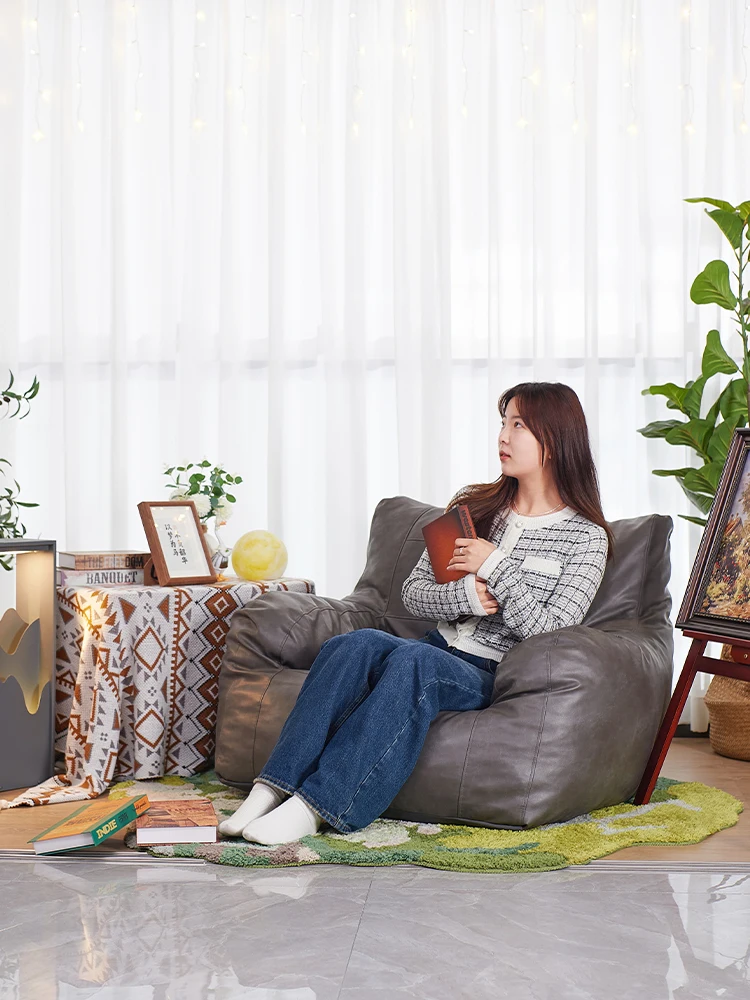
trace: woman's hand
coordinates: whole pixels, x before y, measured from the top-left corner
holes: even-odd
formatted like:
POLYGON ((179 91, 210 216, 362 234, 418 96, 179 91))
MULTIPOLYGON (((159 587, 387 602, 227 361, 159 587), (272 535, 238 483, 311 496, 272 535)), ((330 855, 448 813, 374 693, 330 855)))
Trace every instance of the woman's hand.
POLYGON ((487 540, 479 538, 475 539, 467 538, 456 538, 453 555, 447 567, 448 569, 472 573, 476 573, 491 552, 495 551, 496 546, 487 540))
POLYGON ((499 608, 498 602, 488 591, 486 583, 475 578, 475 583, 477 594, 483 607, 488 614, 493 614, 497 612, 499 608))

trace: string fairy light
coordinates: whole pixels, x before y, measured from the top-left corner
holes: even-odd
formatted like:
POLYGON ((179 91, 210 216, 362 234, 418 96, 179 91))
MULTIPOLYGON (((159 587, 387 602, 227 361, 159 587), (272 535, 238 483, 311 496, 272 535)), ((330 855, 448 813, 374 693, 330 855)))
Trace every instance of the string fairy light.
POLYGON ((195 9, 195 16, 196 24, 193 48, 193 75, 192 98, 192 126, 195 131, 200 131, 207 125, 200 113, 200 86, 198 82, 201 77, 201 65, 199 57, 199 50, 206 48, 206 43, 202 37, 202 30, 199 26, 205 24, 205 13, 199 5, 201 0, 196 0, 195 9))
POLYGON ((29 25, 35 32, 35 41, 31 43, 33 46, 30 50, 30 54, 36 57, 37 65, 37 91, 35 99, 35 122, 36 128, 32 135, 33 139, 38 142, 45 138, 44 132, 42 131, 39 116, 39 103, 42 96, 41 80, 42 78, 41 55, 41 49, 39 31, 39 0, 36 0, 35 16, 30 20, 29 25))
POLYGON ((637 18, 636 0, 631 0, 630 7, 630 36, 628 47, 627 65, 628 69, 628 78, 623 87, 628 88, 629 104, 629 122, 625 131, 634 136, 638 133, 638 126, 636 106, 635 84, 633 66, 633 60, 636 53, 635 44, 635 30, 637 18))
POLYGON ((682 85, 682 89, 685 94, 687 101, 687 120, 684 129, 687 134, 692 135, 695 131, 695 127, 693 123, 694 101, 694 94, 691 82, 692 70, 692 58, 691 53, 695 50, 700 50, 700 46, 693 46, 692 41, 692 9, 691 0, 688 0, 688 2, 682 9, 682 15, 687 25, 687 34, 688 48, 686 61, 687 73, 687 80, 682 85))
POLYGON ((242 41, 242 54, 240 76, 240 83, 237 89, 242 98, 241 127, 243 134, 248 135, 248 128, 246 119, 247 107, 247 94, 245 84, 245 73, 247 65, 252 59, 252 55, 248 49, 247 29, 252 22, 257 22, 258 18, 257 15, 251 14, 248 7, 249 0, 244 0, 244 11, 242 41))
POLYGON ((143 117, 143 113, 140 107, 139 94, 139 82, 143 75, 142 68, 142 57, 139 36, 138 9, 135 3, 131 3, 131 12, 133 16, 133 26, 134 36, 131 40, 131 45, 135 46, 137 58, 137 66, 134 84, 134 107, 133 116, 136 123, 140 123, 143 117))

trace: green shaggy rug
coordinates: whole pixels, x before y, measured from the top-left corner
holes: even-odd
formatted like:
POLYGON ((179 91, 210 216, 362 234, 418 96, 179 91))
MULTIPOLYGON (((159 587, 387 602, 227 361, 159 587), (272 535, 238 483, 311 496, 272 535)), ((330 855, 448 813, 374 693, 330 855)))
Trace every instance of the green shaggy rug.
MULTIPOLYGON (((324 831, 292 843, 270 846, 249 843, 240 838, 221 838, 217 843, 137 848, 134 830, 125 836, 126 846, 162 857, 200 858, 223 865, 247 867, 286 867, 317 864, 342 864, 358 866, 415 865, 444 870, 502 872, 538 872, 585 864, 621 849, 641 845, 695 844, 713 833, 735 825, 744 804, 722 790, 695 782, 681 782, 660 776, 650 804, 637 806, 625 802, 562 822, 520 831, 497 830, 480 827, 381 819, 354 833, 342 834, 325 825, 324 831)), ((153 799, 205 796, 212 801, 220 821, 232 814, 246 795, 219 782, 211 771, 188 778, 168 777, 147 781, 123 781, 111 787, 110 798, 122 798, 145 792, 153 799)))

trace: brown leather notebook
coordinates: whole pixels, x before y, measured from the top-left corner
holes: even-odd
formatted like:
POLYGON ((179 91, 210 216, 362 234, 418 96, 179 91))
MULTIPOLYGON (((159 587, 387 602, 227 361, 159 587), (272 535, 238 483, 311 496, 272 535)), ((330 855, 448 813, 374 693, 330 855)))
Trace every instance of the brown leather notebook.
POLYGON ((448 570, 447 566, 453 555, 456 539, 460 537, 469 538, 477 538, 476 531, 467 505, 463 504, 452 509, 425 525, 422 530, 435 578, 437 583, 445 583, 458 580, 467 575, 465 571, 448 570))

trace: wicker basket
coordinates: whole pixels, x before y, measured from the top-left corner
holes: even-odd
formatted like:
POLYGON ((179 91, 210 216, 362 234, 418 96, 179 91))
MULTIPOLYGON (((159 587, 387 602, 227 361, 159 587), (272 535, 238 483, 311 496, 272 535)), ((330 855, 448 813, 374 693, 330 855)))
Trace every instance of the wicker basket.
MULTIPOLYGON (((710 723, 709 737, 712 748, 718 754, 740 760, 750 760, 750 682, 714 674, 705 695, 705 704, 709 715, 710 723)), ((731 660, 731 645, 723 644, 720 656, 722 660, 731 660)))

